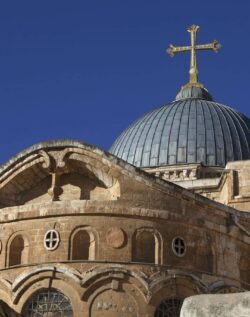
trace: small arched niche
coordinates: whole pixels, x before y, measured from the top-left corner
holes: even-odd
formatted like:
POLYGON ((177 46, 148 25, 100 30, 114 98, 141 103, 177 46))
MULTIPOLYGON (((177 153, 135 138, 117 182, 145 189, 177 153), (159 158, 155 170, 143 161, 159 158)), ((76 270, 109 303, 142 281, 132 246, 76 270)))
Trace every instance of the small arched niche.
POLYGON ((83 227, 84 228, 79 228, 72 233, 71 238, 71 242, 70 259, 73 260, 82 260, 86 261, 89 260, 94 260, 95 258, 95 251, 96 241, 95 236, 92 231, 87 228, 83 227))
POLYGON ((9 248, 8 266, 14 266, 28 263, 28 252, 29 244, 27 238, 25 237, 21 234, 18 234, 10 241, 9 248))
POLYGON ((160 260, 160 239, 159 234, 158 234, 152 230, 145 229, 141 229, 136 232, 136 233, 133 240, 132 253, 132 258, 134 262, 138 262, 149 263, 159 264, 160 260))

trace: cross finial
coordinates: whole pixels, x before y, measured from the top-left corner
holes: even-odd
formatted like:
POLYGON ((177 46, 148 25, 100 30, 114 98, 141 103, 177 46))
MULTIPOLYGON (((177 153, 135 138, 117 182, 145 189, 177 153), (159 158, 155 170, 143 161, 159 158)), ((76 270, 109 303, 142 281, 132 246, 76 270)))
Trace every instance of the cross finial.
POLYGON ((199 31, 200 27, 196 25, 192 25, 186 30, 190 33, 191 41, 191 45, 189 46, 184 46, 176 47, 171 44, 170 45, 167 50, 167 51, 172 58, 176 53, 186 52, 190 51, 191 55, 190 64, 190 71, 189 69, 190 79, 188 85, 191 85, 202 86, 198 81, 198 71, 197 64, 196 51, 201 50, 212 50, 216 53, 221 47, 220 43, 216 40, 215 39, 212 43, 206 44, 197 45, 196 43, 197 33, 199 31))

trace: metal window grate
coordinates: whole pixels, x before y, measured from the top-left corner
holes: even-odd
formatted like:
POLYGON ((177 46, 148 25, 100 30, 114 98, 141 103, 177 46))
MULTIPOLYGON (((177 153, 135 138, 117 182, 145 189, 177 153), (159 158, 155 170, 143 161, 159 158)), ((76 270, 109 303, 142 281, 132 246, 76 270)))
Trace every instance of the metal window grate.
POLYGON ((65 295, 55 290, 45 290, 38 293, 31 297, 27 304, 22 317, 73 317, 73 313, 70 301, 65 295))
POLYGON ((175 254, 176 255, 180 257, 184 256, 186 251, 186 245, 184 239, 180 237, 177 237, 173 239, 172 244, 172 248, 175 254))
POLYGON ((60 237, 58 232, 57 231, 53 229, 54 230, 48 230, 45 235, 44 238, 44 246, 47 250, 51 251, 56 249, 58 246, 60 241, 60 237))
POLYGON ((182 299, 176 298, 171 298, 166 300, 165 300, 162 302, 161 303, 156 310, 155 315, 154 317, 179 317, 180 315, 181 308, 183 301, 182 299))

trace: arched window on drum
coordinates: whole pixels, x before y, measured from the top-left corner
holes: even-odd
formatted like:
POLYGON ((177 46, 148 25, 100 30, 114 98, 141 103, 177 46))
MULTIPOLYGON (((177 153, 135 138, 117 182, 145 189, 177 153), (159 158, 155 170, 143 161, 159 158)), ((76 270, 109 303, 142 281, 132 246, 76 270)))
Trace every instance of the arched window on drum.
POLYGON ((159 234, 149 229, 139 229, 135 234, 133 241, 132 252, 133 252, 132 257, 133 261, 136 262, 159 264, 161 260, 160 257, 161 246, 159 234))
POLYGON ((8 266, 14 266, 28 263, 28 251, 29 246, 28 239, 22 235, 21 234, 17 234, 10 242, 9 247, 8 266))
POLYGON ((93 233, 89 230, 87 230, 83 228, 79 229, 78 229, 74 232, 73 233, 71 237, 71 252, 70 256, 71 260, 94 260, 95 258, 95 237, 93 233))

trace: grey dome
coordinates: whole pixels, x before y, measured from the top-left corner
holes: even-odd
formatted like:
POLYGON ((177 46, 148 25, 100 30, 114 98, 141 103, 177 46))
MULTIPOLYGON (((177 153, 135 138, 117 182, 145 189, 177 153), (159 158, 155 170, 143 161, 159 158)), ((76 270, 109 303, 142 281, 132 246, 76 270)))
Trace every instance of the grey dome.
POLYGON ((115 141, 110 150, 111 153, 138 167, 152 167, 164 165, 170 165, 190 163, 202 163, 209 166, 225 166, 227 162, 233 161, 250 159, 250 122, 248 118, 231 108, 217 103, 213 101, 211 96, 206 89, 199 87, 185 87, 177 94, 177 99, 173 102, 156 109, 148 113, 130 125, 115 141))
POLYGON ((202 86, 198 86, 189 85, 185 86, 184 86, 177 95, 175 100, 180 100, 190 98, 197 98, 204 99, 209 101, 213 101, 213 99, 207 89, 202 86))

